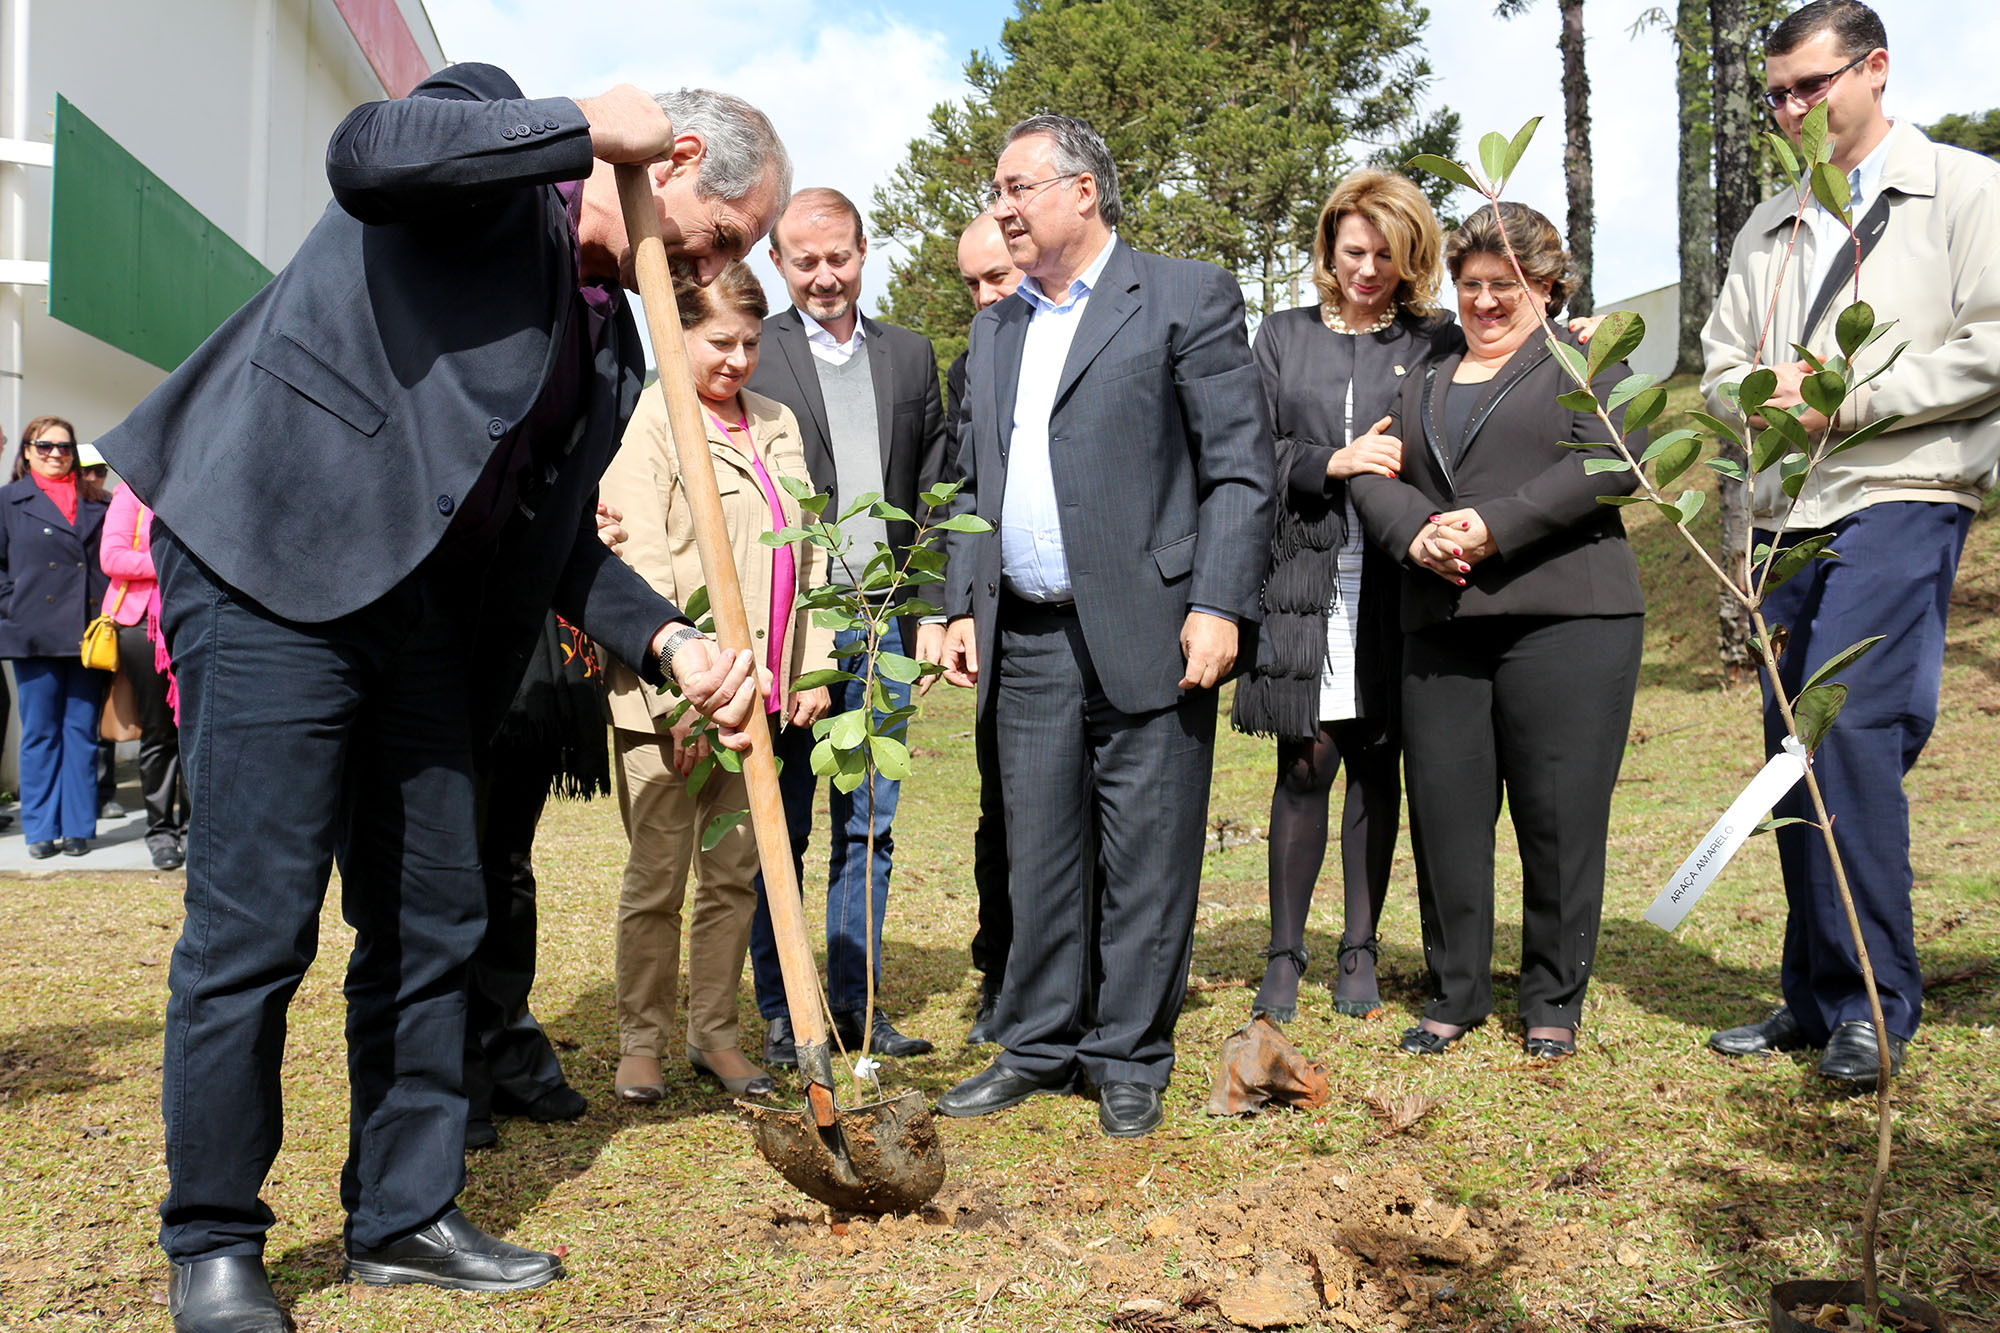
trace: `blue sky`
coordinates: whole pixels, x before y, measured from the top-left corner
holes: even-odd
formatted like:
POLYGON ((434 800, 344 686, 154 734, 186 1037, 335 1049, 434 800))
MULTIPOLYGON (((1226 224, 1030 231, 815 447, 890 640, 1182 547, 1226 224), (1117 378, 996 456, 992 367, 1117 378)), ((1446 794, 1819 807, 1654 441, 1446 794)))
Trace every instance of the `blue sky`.
MULTIPOLYGON (((622 80, 646 86, 707 85, 744 95, 769 113, 795 158, 798 185, 829 184, 848 192, 865 209, 937 102, 964 96, 962 62, 973 48, 997 50, 1001 25, 1016 11, 1012 0, 879 1, 747 0, 701 9, 649 0, 591 0, 589 28, 525 0, 424 0, 448 57, 487 60, 506 66, 532 94, 590 95, 622 80), (679 22, 689 12, 704 13, 706 26, 693 41, 679 22)), ((1597 190, 1596 291, 1601 303, 1670 283, 1677 273, 1674 161, 1678 138, 1669 39, 1664 33, 1629 34, 1636 17, 1662 0, 1588 0, 1586 19, 1597 190)), ((1547 117, 1509 192, 1560 220, 1564 213, 1556 0, 1540 0, 1526 16, 1504 23, 1492 17, 1492 0, 1433 0, 1425 47, 1437 75, 1429 100, 1461 111, 1468 147, 1486 130, 1513 132, 1532 114, 1547 117)), ((1978 111, 2000 101, 1986 73, 1989 54, 2000 50, 2000 6, 1978 0, 1876 0, 1889 32, 1893 65, 1886 103, 1891 113, 1927 123, 1950 111, 1978 111)), ((888 279, 886 245, 870 253, 863 307, 872 310, 888 279)), ((784 301, 769 266, 759 263, 776 305, 784 301)))

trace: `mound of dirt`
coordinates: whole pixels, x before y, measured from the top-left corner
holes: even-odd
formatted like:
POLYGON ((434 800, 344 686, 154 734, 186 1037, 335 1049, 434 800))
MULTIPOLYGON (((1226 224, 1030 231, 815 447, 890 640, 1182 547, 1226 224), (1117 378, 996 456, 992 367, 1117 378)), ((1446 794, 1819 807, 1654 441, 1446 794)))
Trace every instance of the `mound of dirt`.
POLYGON ((1393 1329, 1436 1326, 1452 1319, 1454 1302, 1471 1281, 1491 1287, 1604 1259, 1602 1245, 1574 1224, 1533 1227, 1513 1212, 1442 1203, 1407 1166, 1360 1174, 1313 1161, 1174 1208, 1145 1214, 1121 1211, 1097 1189, 1075 1192, 1060 1206, 1004 1207, 995 1181, 955 1182, 920 1214, 876 1218, 806 1215, 779 1208, 748 1209, 728 1224, 729 1239, 825 1259, 853 1275, 885 1272, 908 1260, 911 1247, 927 1248, 926 1260, 960 1269, 983 1291, 997 1288, 1028 1265, 1072 1268, 1085 1286, 1102 1294, 1111 1327, 1153 1333, 1197 1327, 1393 1329))

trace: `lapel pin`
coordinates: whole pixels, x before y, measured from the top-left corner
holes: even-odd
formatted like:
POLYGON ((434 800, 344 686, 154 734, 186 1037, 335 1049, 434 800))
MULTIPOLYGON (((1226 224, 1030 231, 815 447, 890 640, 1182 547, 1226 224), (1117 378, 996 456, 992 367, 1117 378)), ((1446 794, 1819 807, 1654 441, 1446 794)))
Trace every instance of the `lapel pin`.
POLYGON ((1406 375, 1406 368, 1401 364, 1393 366, 1393 373, 1399 377, 1406 375))

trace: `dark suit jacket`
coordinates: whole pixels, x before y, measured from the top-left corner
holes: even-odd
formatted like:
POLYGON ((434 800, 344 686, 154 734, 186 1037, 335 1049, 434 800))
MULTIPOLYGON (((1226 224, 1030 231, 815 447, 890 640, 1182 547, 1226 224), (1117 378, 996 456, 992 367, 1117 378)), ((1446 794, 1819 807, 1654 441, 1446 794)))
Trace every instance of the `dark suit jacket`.
MULTIPOLYGON (((584 178, 593 169, 587 120, 569 99, 524 99, 511 78, 494 67, 467 63, 432 74, 406 98, 357 107, 333 134, 326 164, 335 199, 290 263, 97 446, 170 531, 223 581, 285 619, 326 622, 373 602, 412 572, 437 546, 491 456, 543 393, 576 306, 575 259, 565 207, 551 183, 584 178)), ((476 716, 490 722, 506 707, 550 604, 621 658, 657 678, 645 651, 653 632, 676 613, 594 537, 595 487, 637 399, 644 366, 632 314, 621 301, 580 389, 581 433, 533 506, 510 517, 479 589, 482 679, 476 716)))
MULTIPOLYGON (((1218 266, 1138 252, 1119 240, 1081 318, 1062 373, 1050 422, 1051 453, 1064 542, 1081 627, 1106 698, 1125 713, 1150 712, 1177 703, 1184 664, 1178 637, 1191 604, 1232 614, 1248 629, 1256 622, 1276 488, 1270 427, 1246 335, 1243 301, 1236 281, 1218 266)), ((1023 342, 1033 309, 1025 299, 1009 298, 986 309, 973 322, 967 356, 967 419, 960 456, 967 482, 960 504, 995 525, 992 532, 954 534, 947 574, 947 610, 975 617, 981 663, 992 663, 1001 578, 999 528, 1023 342)), ((992 672, 982 671, 980 695, 986 707, 992 672)))
POLYGON ((29 475, 0 488, 0 658, 63 657, 76 661, 85 625, 99 614, 108 583, 99 563, 98 546, 108 501, 79 499, 74 526, 29 475))
MULTIPOLYGON (((924 509, 920 496, 944 478, 946 434, 934 349, 927 338, 909 330, 863 317, 862 353, 869 358, 880 436, 884 499, 914 516, 924 509)), ((804 326, 795 307, 765 321, 761 358, 746 387, 789 406, 801 427, 808 470, 816 489, 833 493, 829 517, 849 501, 837 479, 824 399, 804 326)), ((914 525, 892 520, 888 525, 889 540, 901 556, 915 536, 914 525)))
MULTIPOLYGON (((1352 479, 1348 487, 1371 540, 1403 565, 1401 624, 1407 632, 1459 617, 1500 615, 1597 616, 1643 613, 1645 601, 1617 507, 1597 503, 1598 496, 1630 494, 1638 484, 1632 472, 1585 472, 1585 459, 1618 457, 1600 420, 1555 401, 1572 383, 1538 336, 1531 338, 1484 387, 1472 410, 1468 444, 1455 465, 1449 462, 1443 399, 1463 352, 1440 357, 1421 375, 1407 376, 1390 429, 1405 445, 1399 480, 1369 474, 1352 479), (1434 512, 1466 507, 1478 510, 1497 546, 1497 553, 1476 564, 1463 589, 1408 561, 1408 547, 1434 512), (1562 442, 1605 441, 1597 448, 1569 449, 1562 442)), ((1600 401, 1630 370, 1621 362, 1605 370, 1592 385, 1600 401)), ((1627 443, 1636 456, 1645 450, 1646 433, 1638 430, 1627 443)))

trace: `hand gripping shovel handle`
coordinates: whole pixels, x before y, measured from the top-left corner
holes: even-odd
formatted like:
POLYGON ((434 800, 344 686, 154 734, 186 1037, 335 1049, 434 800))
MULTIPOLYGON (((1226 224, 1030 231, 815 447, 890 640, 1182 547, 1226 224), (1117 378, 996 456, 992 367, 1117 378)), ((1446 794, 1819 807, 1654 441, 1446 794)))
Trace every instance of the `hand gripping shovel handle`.
MULTIPOLYGON (((633 247, 635 271, 656 358, 683 487, 690 506, 702 568, 721 648, 731 653, 753 647, 699 402, 695 393, 653 193, 645 165, 618 164, 616 175, 626 228, 633 247)), ((825 1051, 827 1035, 783 808, 762 689, 746 729, 752 742, 742 761, 753 825, 795 1039, 803 1057, 808 1047, 825 1051)), ((830 1127, 836 1118, 830 1067, 812 1071, 802 1057, 800 1073, 809 1080, 808 1095, 817 1123, 830 1127)))

